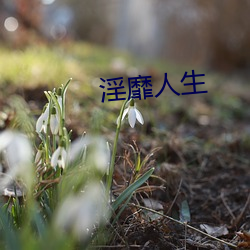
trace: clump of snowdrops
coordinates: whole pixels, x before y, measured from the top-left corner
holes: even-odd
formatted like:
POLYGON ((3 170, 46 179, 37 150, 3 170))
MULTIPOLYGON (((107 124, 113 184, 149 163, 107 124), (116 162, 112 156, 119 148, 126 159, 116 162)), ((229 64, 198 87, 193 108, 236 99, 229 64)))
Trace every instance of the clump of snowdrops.
POLYGON ((102 137, 85 134, 72 142, 71 137, 72 131, 68 131, 65 125, 66 105, 66 94, 70 79, 66 84, 50 91, 45 91, 47 102, 44 107, 42 113, 37 120, 34 133, 30 131, 29 136, 13 130, 7 130, 0 133, 1 175, 0 190, 4 196, 12 192, 7 202, 1 200, 0 219, 0 248, 13 249, 17 250, 22 249, 76 249, 79 245, 83 249, 91 244, 104 244, 109 237, 108 230, 102 230, 116 221, 135 191, 150 177, 154 169, 150 169, 144 174, 139 171, 142 164, 140 160, 136 164, 136 173, 141 173, 134 177, 135 181, 128 186, 119 196, 115 197, 112 194, 113 176, 119 135, 122 122, 128 114, 128 121, 131 127, 135 126, 136 120, 143 124, 143 117, 136 107, 133 99, 127 100, 123 103, 117 121, 116 135, 113 143, 109 143, 102 137))

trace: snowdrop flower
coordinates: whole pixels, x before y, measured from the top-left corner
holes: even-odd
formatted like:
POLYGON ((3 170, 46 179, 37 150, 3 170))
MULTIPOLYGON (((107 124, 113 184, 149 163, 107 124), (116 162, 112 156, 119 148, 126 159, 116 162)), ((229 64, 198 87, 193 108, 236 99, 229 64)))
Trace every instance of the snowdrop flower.
POLYGON ((86 187, 79 195, 71 195, 67 197, 59 208, 56 214, 54 226, 62 232, 67 233, 72 233, 76 238, 81 240, 85 240, 90 237, 96 225, 103 223, 108 219, 108 212, 109 214, 108 203, 104 200, 105 194, 103 188, 99 182, 93 182, 86 187))
POLYGON ((87 158, 87 159, 89 162, 88 166, 89 165, 93 164, 95 167, 97 169, 103 173, 107 172, 109 167, 110 161, 110 152, 108 146, 107 148, 107 143, 103 138, 99 137, 93 137, 90 145, 92 150, 90 150, 89 155, 87 158))
POLYGON ((43 131, 45 134, 47 131, 47 127, 49 116, 49 104, 47 104, 44 109, 42 114, 41 115, 38 119, 36 125, 36 132, 39 133, 43 131))
POLYGON ((57 96, 57 100, 62 111, 62 96, 57 96))
POLYGON ((38 165, 42 162, 41 161, 43 153, 43 146, 44 145, 40 144, 35 157, 35 164, 39 164, 38 165))
POLYGON ((62 88, 60 87, 57 92, 57 95, 56 95, 58 103, 60 107, 60 108, 62 112, 62 88))
POLYGON ((55 107, 53 107, 52 110, 50 118, 50 129, 52 134, 55 135, 58 133, 60 124, 59 120, 59 116, 57 111, 55 107))
POLYGON ((125 109, 123 114, 122 119, 123 120, 128 113, 128 120, 131 127, 134 128, 136 120, 136 119, 142 124, 144 124, 144 120, 141 113, 140 112, 135 106, 135 105, 133 98, 130 102, 130 103, 129 107, 125 109))
POLYGON ((68 161, 70 164, 80 157, 82 161, 86 161, 87 162, 86 166, 93 166, 97 169, 103 173, 105 173, 107 170, 109 166, 110 162, 110 150, 107 145, 107 142, 101 137, 97 137, 85 135, 85 136, 74 141, 71 145, 68 152, 68 161), (86 150, 88 150, 88 154, 86 154, 86 150))
POLYGON ((54 152, 52 155, 51 160, 51 165, 55 170, 56 166, 58 166, 63 169, 64 169, 66 164, 67 158, 67 153, 64 147, 63 143, 62 142, 54 152))
POLYGON ((7 185, 15 179, 15 178, 20 177, 22 178, 27 186, 31 185, 33 179, 32 164, 32 155, 33 157, 32 148, 30 142, 26 136, 20 133, 15 132, 7 130, 0 134, 0 153, 1 151, 5 160, 8 165, 8 169, 6 174, 3 180, 1 180, 1 188, 7 185))

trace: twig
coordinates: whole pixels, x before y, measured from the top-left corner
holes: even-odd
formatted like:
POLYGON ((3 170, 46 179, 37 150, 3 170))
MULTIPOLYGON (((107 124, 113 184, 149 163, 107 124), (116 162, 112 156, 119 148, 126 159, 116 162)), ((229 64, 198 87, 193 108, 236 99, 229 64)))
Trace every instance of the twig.
MULTIPOLYGON (((118 248, 123 248, 128 246, 124 245, 119 245, 111 246, 101 245, 97 245, 95 246, 91 246, 88 248, 92 249, 107 248, 115 248, 113 249, 118 248)), ((139 245, 129 245, 129 247, 137 248, 141 248, 143 246, 139 245)))
POLYGON ((224 192, 222 191, 220 196, 221 196, 222 201, 224 205, 233 219, 234 222, 236 219, 236 218, 233 213, 229 206, 228 206, 224 196, 224 192))
POLYGON ((139 205, 134 204, 132 203, 128 204, 128 205, 136 207, 142 209, 144 209, 153 213, 157 214, 166 218, 177 223, 187 227, 188 228, 198 232, 212 239, 220 242, 234 248, 237 248, 237 246, 233 244, 217 238, 206 233, 200 230, 189 225, 185 222, 182 222, 172 218, 172 217, 165 215, 152 209, 139 205))
POLYGON ((180 192, 180 191, 182 184, 182 179, 181 179, 179 184, 178 189, 174 198, 166 214, 169 214, 171 212, 172 208, 175 203, 180 192))
POLYGON ((250 194, 249 194, 246 202, 244 207, 241 212, 237 217, 237 219, 236 217, 234 221, 233 221, 235 226, 237 226, 238 222, 239 223, 247 209, 249 205, 250 201, 250 194))
POLYGON ((184 222, 185 230, 185 234, 184 247, 185 250, 187 249, 187 222, 184 222))
MULTIPOLYGON (((60 178, 58 178, 54 180, 50 180, 49 184, 48 182, 47 185, 45 182, 44 184, 46 184, 39 192, 38 192, 33 196, 36 198, 37 198, 47 189, 53 186, 53 184, 60 182, 57 180, 60 178)), ((37 187, 39 187, 41 183, 39 183, 39 186, 37 187)))

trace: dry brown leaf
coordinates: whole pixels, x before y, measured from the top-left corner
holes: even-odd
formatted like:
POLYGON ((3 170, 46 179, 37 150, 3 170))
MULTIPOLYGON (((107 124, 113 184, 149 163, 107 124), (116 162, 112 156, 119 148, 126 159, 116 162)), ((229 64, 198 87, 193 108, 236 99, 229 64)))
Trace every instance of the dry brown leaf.
POLYGON ((244 232, 237 232, 237 234, 243 241, 239 243, 238 242, 238 247, 243 248, 249 248, 250 250, 250 232, 242 231, 244 232))

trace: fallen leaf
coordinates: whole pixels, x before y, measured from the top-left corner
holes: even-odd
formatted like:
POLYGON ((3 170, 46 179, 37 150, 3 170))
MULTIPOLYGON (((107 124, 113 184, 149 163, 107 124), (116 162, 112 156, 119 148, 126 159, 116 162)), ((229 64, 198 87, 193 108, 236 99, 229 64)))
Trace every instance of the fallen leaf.
POLYGON ((149 198, 144 198, 143 201, 145 206, 151 209, 156 210, 163 210, 163 206, 159 201, 149 198))
POLYGON ((238 242, 238 247, 243 248, 249 248, 250 250, 250 232, 242 231, 244 232, 237 232, 237 234, 243 241, 239 243, 238 242))
POLYGON ((179 212, 180 214, 180 221, 183 222, 190 222, 191 218, 189 206, 187 200, 183 200, 181 203, 181 207, 179 212))
POLYGON ((206 224, 202 224, 201 223, 200 228, 208 234, 212 236, 217 237, 224 235, 227 235, 228 234, 228 230, 226 226, 225 225, 219 226, 211 226, 206 224))

